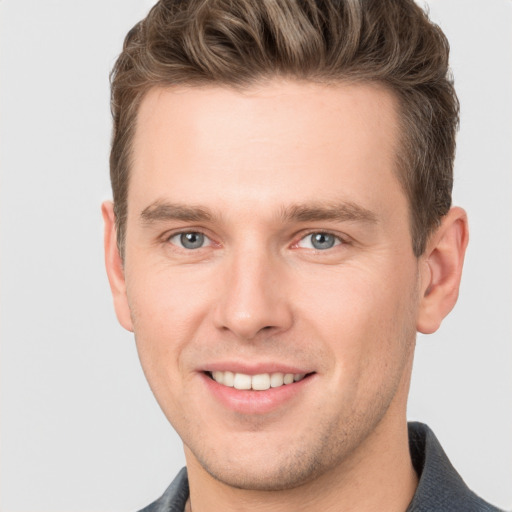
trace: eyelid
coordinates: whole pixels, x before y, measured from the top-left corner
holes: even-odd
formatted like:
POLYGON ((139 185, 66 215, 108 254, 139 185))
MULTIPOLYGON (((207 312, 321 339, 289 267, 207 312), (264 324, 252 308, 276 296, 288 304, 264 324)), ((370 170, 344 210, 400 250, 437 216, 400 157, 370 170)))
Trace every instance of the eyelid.
MULTIPOLYGON (((189 250, 176 243, 171 242, 171 239, 177 236, 187 233, 198 233, 203 235, 208 244, 201 247, 202 248, 209 247, 213 245, 219 246, 220 244, 214 241, 213 237, 208 234, 204 228, 188 227, 174 230, 168 231, 161 236, 161 241, 164 243, 170 243, 180 249, 189 250)), ((325 234, 330 235, 336 238, 337 242, 331 249, 340 245, 346 245, 350 243, 350 239, 347 235, 338 233, 327 229, 310 229, 305 232, 302 232, 294 237, 295 240, 292 244, 292 248, 299 247, 300 242, 313 234, 325 234)))
POLYGON ((182 250, 190 251, 192 250, 185 247, 178 243, 171 242, 171 238, 172 239, 181 235, 189 233, 195 233, 203 235, 205 240, 206 244, 195 250, 196 250, 212 246, 214 243, 213 239, 201 228, 181 228, 183 229, 174 230, 170 232, 166 232, 162 237, 162 242, 170 244, 182 250))
POLYGON ((340 245, 345 245, 349 243, 349 240, 347 236, 329 230, 323 229, 311 229, 304 233, 301 233, 299 237, 296 237, 296 242, 292 243, 292 247, 297 247, 301 248, 298 244, 308 237, 314 234, 323 234, 333 236, 337 242, 330 248, 323 251, 313 248, 309 248, 320 252, 324 252, 334 248, 340 245))

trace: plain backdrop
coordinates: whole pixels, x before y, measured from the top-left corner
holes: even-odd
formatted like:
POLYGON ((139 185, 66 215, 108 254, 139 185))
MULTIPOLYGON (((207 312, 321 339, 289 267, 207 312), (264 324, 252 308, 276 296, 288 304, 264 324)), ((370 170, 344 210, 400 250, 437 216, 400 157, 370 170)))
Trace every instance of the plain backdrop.
MULTIPOLYGON (((109 198, 108 161, 110 130, 108 74, 128 29, 148 11, 152 2, 145 0, 1 0, 0 4, 1 312, 1 441, 0 507, 3 512, 65 512, 134 511, 160 496, 184 461, 180 442, 157 406, 141 373, 131 333, 123 332, 115 318, 103 265, 100 201, 109 198)), ((426 422, 433 428, 458 471, 474 491, 503 508, 512 509, 512 195, 512 2, 508 0, 431 0, 431 17, 444 29, 452 46, 452 66, 462 107, 462 125, 458 141, 454 202, 465 207, 470 215, 471 237, 459 303, 437 334, 419 338, 409 408, 409 418, 426 422)))

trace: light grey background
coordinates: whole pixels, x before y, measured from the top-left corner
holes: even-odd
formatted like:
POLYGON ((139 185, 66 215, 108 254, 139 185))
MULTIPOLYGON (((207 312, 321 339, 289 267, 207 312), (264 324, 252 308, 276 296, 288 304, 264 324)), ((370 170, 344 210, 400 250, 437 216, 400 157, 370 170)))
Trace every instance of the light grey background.
MULTIPOLYGON (((0 508, 5 512, 131 511, 147 504, 161 493, 184 462, 180 442, 157 407, 140 370, 132 337, 117 326, 103 265, 100 202, 109 197, 108 160, 110 130, 108 74, 128 29, 149 10, 150 0, 24 0, 0 1, 1 98, 0 102, 1 214, 1 451, 0 508)), ((455 203, 465 206, 470 216, 471 240, 459 304, 437 334, 419 338, 408 417, 427 422, 435 430, 455 466, 474 490, 499 506, 512 509, 512 264, 511 196, 512 188, 512 4, 511 0, 431 0, 431 15, 447 33, 452 45, 452 65, 463 110, 456 168, 455 203)))

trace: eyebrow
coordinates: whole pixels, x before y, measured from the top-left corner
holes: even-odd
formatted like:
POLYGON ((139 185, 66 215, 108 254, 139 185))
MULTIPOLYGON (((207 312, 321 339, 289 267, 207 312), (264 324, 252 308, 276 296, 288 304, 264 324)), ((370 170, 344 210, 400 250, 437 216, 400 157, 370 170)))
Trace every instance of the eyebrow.
POLYGON ((325 203, 321 203, 292 205, 283 209, 281 215, 286 221, 304 222, 327 221, 334 221, 345 222, 350 221, 374 224, 378 223, 378 216, 372 211, 361 206, 351 202, 325 203))
MULTIPOLYGON (((278 214, 278 218, 287 222, 314 222, 318 221, 359 222, 373 224, 378 223, 378 217, 374 212, 352 202, 324 203, 324 202, 317 203, 299 204, 283 207, 278 214)), ((210 222, 219 217, 206 208, 179 204, 159 200, 146 207, 140 214, 141 220, 146 224, 150 224, 163 221, 178 220, 186 222, 210 222)))
POLYGON ((203 208, 171 203, 160 201, 156 201, 147 207, 141 212, 140 216, 143 222, 147 224, 150 224, 161 221, 175 220, 179 220, 187 222, 200 222, 211 221, 213 217, 209 210, 203 208))

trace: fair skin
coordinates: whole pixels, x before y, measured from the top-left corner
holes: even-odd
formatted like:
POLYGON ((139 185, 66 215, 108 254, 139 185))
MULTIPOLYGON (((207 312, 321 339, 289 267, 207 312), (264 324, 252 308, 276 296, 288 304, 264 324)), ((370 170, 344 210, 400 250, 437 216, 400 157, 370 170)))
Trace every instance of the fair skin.
POLYGON ((150 90, 140 106, 130 179, 124 263, 117 251, 112 203, 104 203, 106 263, 118 319, 125 328, 134 332, 142 367, 161 408, 184 442, 193 511, 297 511, 310 510, 405 511, 418 483, 408 452, 406 408, 416 331, 433 332, 456 302, 467 236, 465 211, 454 207, 428 241, 426 252, 418 259, 412 251, 407 200, 394 173, 398 130, 395 98, 380 86, 339 84, 334 86, 278 80, 239 91, 215 86, 150 90), (227 372, 240 373, 236 386, 252 385, 263 389, 235 389, 227 372), (294 374, 297 380, 284 385, 285 374, 294 374))

